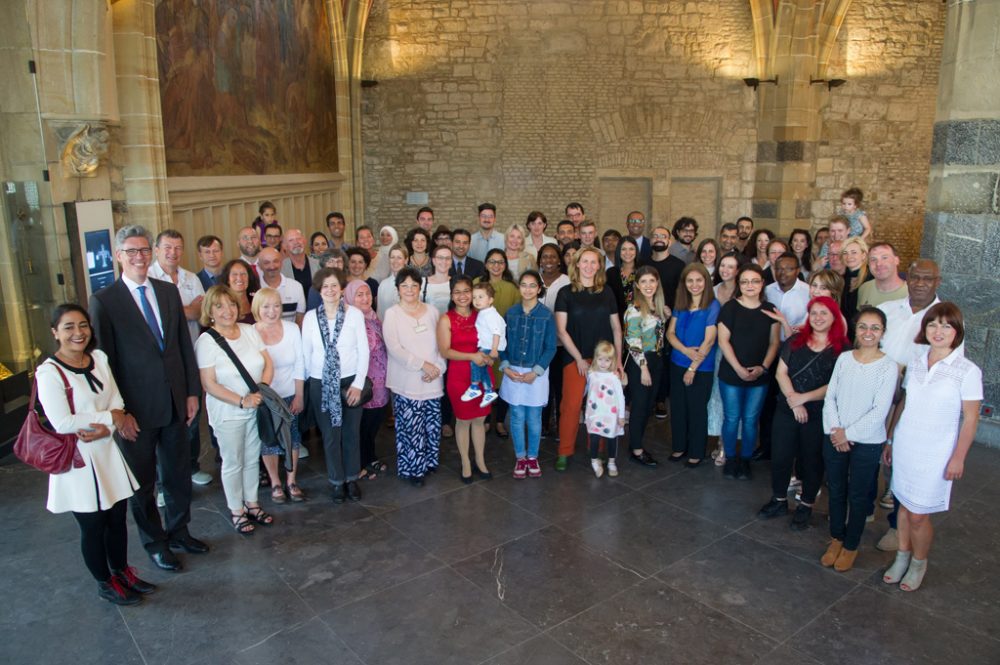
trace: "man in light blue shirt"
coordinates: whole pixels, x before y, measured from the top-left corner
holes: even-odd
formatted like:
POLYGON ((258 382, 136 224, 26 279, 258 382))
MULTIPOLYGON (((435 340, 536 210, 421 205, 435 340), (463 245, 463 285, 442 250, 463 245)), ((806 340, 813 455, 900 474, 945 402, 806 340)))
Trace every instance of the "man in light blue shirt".
POLYGON ((494 231, 496 220, 496 206, 491 203, 483 203, 478 206, 480 230, 473 234, 468 255, 479 261, 484 262, 487 253, 492 249, 504 249, 505 243, 503 235, 494 231))

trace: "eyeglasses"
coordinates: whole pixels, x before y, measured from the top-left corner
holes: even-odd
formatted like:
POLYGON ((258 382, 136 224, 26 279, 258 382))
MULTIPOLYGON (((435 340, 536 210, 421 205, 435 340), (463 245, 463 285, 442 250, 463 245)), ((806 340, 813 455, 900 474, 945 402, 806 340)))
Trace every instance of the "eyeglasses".
POLYGON ((743 286, 754 285, 761 285, 764 281, 760 279, 744 279, 739 281, 739 285, 743 286))
POLYGON ((148 248, 132 248, 119 250, 126 254, 129 258, 133 258, 139 255, 146 257, 150 257, 152 253, 152 249, 147 247, 148 248))
POLYGON ((492 259, 487 261, 486 262, 487 265, 504 265, 505 263, 506 262, 500 259, 492 259))
POLYGON ((872 325, 870 326, 866 324, 860 323, 855 327, 860 331, 868 331, 877 333, 883 331, 883 327, 880 325, 872 325))

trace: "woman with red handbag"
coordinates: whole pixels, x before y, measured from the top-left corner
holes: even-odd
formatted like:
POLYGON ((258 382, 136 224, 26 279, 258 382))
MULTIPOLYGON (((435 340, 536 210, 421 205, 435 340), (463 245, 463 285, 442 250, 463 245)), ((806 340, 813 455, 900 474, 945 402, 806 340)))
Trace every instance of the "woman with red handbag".
POLYGON ((139 486, 111 435, 124 419, 123 402, 104 353, 96 348, 89 315, 86 310, 76 304, 62 304, 54 310, 51 326, 58 348, 54 355, 41 364, 36 371, 38 398, 53 429, 60 434, 74 434, 85 466, 50 476, 47 509, 53 513, 72 512, 81 529, 81 549, 86 566, 97 581, 100 597, 119 605, 130 605, 140 602, 141 596, 155 590, 155 585, 141 580, 127 562, 126 501, 139 486))

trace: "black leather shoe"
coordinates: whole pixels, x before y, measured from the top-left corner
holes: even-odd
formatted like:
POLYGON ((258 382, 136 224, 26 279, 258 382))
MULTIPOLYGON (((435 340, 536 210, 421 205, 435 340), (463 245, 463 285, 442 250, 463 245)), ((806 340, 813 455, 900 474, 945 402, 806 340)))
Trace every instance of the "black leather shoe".
POLYGON ((642 453, 637 455, 633 453, 630 454, 630 460, 643 466, 654 468, 658 466, 658 462, 644 449, 642 453))
POLYGON ((751 464, 749 459, 740 459, 736 472, 735 478, 739 480, 751 480, 752 478, 751 464))
POLYGON ((766 461, 772 459, 769 453, 765 452, 765 450, 761 448, 757 448, 753 453, 750 459, 753 461, 766 461))
POLYGON ((346 487, 344 484, 335 486, 332 491, 332 500, 334 504, 343 504, 347 497, 347 492, 346 487))
POLYGON ((112 577, 106 582, 98 582, 98 589, 99 597, 117 605, 133 605, 141 602, 141 596, 127 587, 123 585, 119 579, 112 577))
POLYGON ((736 478, 737 471, 739 467, 739 460, 730 458, 727 458, 724 464, 723 471, 724 477, 731 478, 736 478))
POLYGON ((208 552, 210 548, 208 544, 195 538, 189 534, 169 539, 169 546, 173 549, 182 549, 188 553, 197 554, 203 554, 208 552))
POLYGON ((478 468, 478 464, 476 468, 476 473, 480 479, 485 480, 492 480, 493 476, 492 472, 488 471, 484 471, 478 468))
POLYGON ((143 580, 137 576, 136 570, 132 567, 128 567, 123 570, 117 571, 112 571, 113 575, 119 582, 123 586, 139 594, 145 595, 152 593, 157 589, 157 585, 143 580))
POLYGON ((150 558, 154 565, 163 570, 170 572, 176 572, 182 570, 182 565, 179 559, 168 549, 149 553, 150 558))
POLYGON ((348 499, 352 502, 359 502, 362 498, 360 489, 356 481, 350 481, 346 483, 346 494, 348 499))
POLYGON ((788 502, 773 498, 760 509, 757 515, 758 519, 769 519, 788 514, 788 502))
POLYGON ((424 486, 424 476, 414 476, 409 479, 411 484, 414 486, 420 487, 424 486))

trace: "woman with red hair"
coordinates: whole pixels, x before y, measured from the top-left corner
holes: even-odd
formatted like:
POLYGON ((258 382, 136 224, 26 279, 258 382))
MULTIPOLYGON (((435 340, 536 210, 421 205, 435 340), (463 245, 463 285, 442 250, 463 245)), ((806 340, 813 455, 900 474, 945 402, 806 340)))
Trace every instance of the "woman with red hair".
POLYGON ((807 308, 808 317, 800 332, 786 340, 780 351, 776 379, 784 399, 778 399, 772 426, 772 498, 758 513, 759 518, 768 519, 788 514, 787 490, 796 458, 800 461, 802 486, 801 499, 790 524, 793 531, 808 528, 814 502, 819 491, 824 472, 823 449, 823 402, 838 356, 849 344, 839 305, 831 297, 819 296, 810 300, 807 308))

